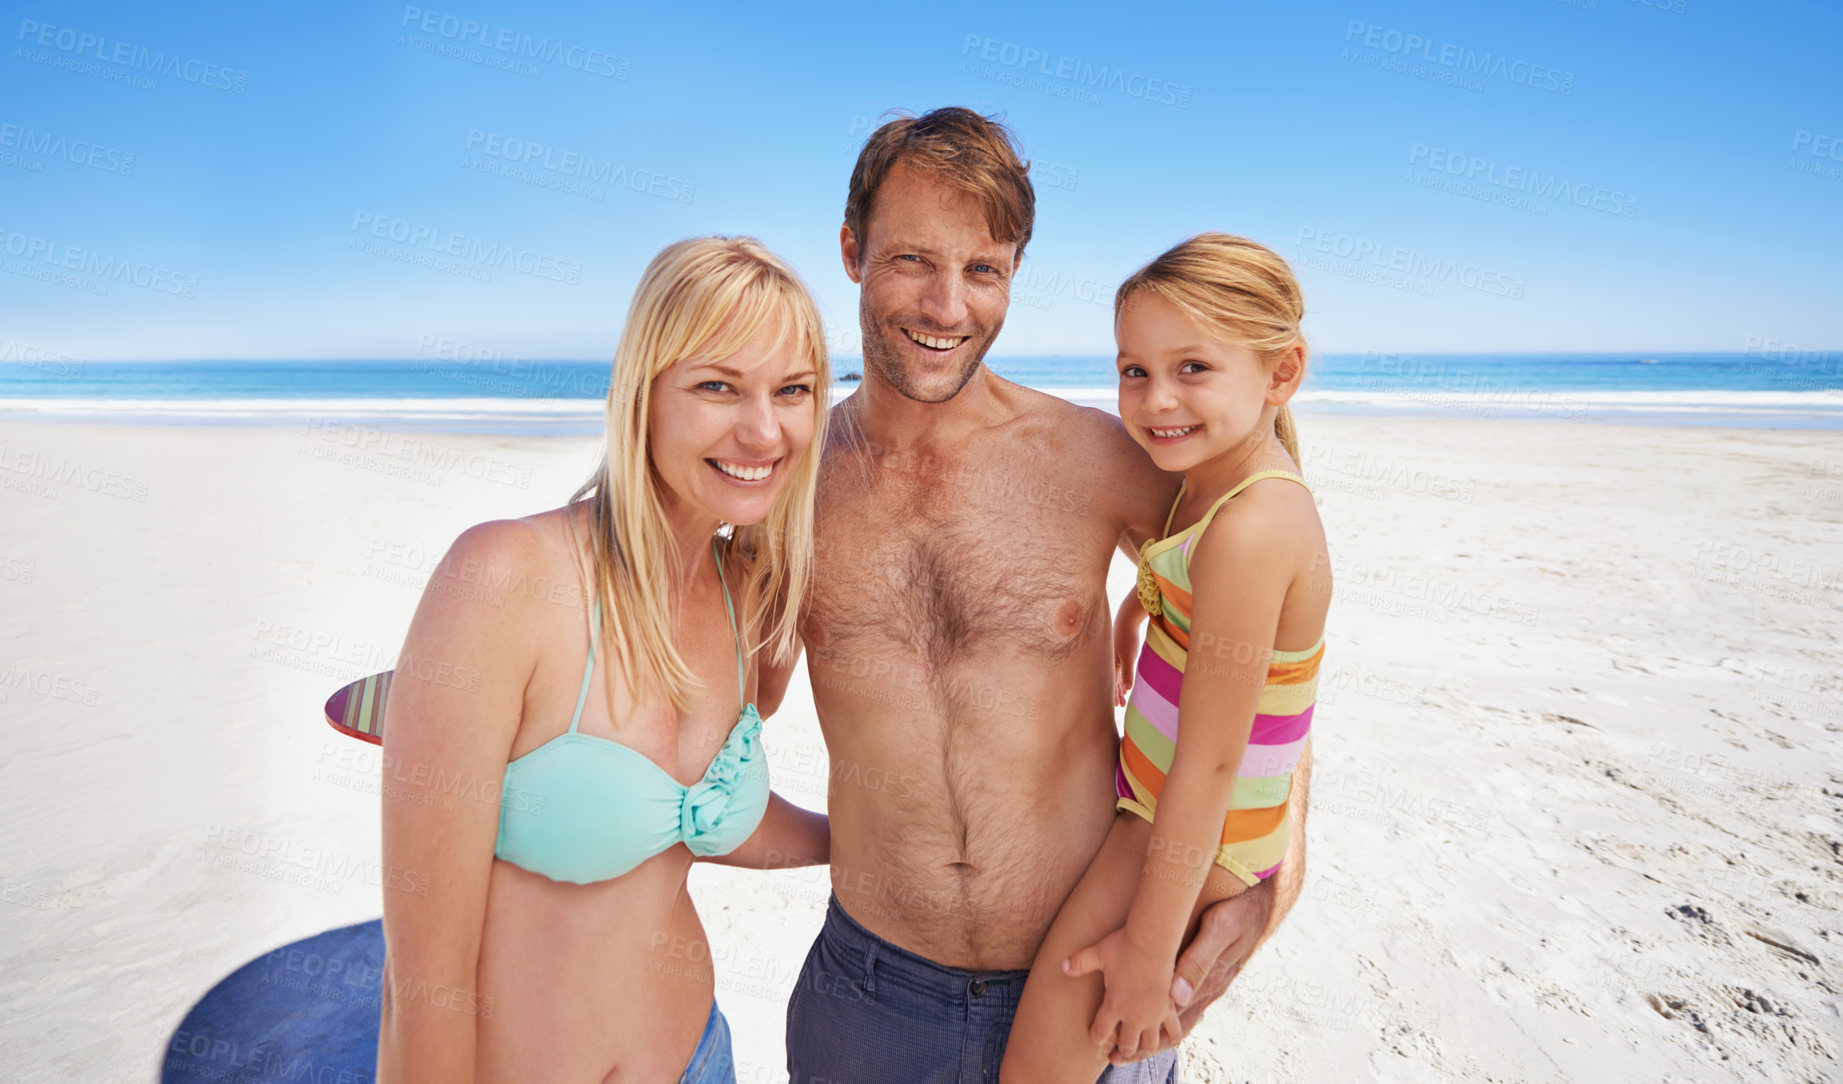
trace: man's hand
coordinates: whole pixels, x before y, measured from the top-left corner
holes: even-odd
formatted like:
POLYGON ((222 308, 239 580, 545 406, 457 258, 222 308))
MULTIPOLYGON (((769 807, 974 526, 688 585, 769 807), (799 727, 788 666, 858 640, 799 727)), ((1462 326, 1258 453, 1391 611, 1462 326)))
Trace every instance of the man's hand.
POLYGON ((1186 1035, 1205 1009, 1228 989, 1269 928, 1275 890, 1271 879, 1250 888, 1235 897, 1218 902, 1202 914, 1197 935, 1179 956, 1171 993, 1180 1010, 1180 1020, 1186 1035))
POLYGON ((1271 878, 1235 896, 1212 905, 1201 914, 1197 934, 1179 955, 1171 990, 1172 1001, 1179 1007, 1180 1033, 1174 1037, 1161 1031, 1157 1047, 1142 1047, 1132 1059, 1122 1058, 1117 1051, 1110 1059, 1111 1064, 1122 1065, 1175 1047, 1200 1019, 1205 1009, 1225 992, 1267 932, 1272 915, 1275 887, 1271 878))

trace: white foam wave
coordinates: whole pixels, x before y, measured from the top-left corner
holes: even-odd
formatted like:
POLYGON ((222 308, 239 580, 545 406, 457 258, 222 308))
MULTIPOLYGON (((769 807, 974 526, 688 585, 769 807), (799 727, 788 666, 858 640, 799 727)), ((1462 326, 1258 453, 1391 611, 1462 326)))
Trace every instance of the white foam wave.
MULTIPOLYGON (((1811 391, 1752 391, 1718 390, 1541 392, 1532 391, 1464 392, 1432 388, 1413 390, 1305 390, 1296 395, 1295 404, 1398 410, 1431 410, 1475 411, 1486 408, 1552 414, 1684 413, 1773 414, 1843 413, 1843 388, 1811 391)), ((1096 386, 1039 389, 1070 401, 1115 411, 1117 402, 1117 388, 1096 386)))
POLYGON ((339 399, 143 399, 93 398, 0 399, 0 411, 53 414, 163 415, 243 417, 282 414, 292 416, 312 415, 418 417, 478 417, 539 416, 581 418, 602 416, 606 408, 603 400, 502 398, 339 399))

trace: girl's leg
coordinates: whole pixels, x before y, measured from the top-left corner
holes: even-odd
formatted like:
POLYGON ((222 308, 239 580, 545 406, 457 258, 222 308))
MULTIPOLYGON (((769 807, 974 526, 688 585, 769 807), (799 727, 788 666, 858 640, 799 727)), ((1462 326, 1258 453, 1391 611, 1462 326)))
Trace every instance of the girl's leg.
MULTIPOLYGON (((1107 1067, 1112 1044, 1096 1046, 1087 1034, 1104 996, 1104 977, 1097 973, 1073 978, 1062 973, 1061 962, 1079 949, 1092 945, 1124 924, 1138 886, 1151 838, 1152 825, 1130 812, 1120 812, 1101 849, 1058 914, 1033 963, 1007 1045, 1000 1076, 1001 1084, 1060 1083, 1095 1080, 1107 1067)), ((1187 925, 1184 944, 1194 937, 1202 910, 1247 888, 1233 873, 1212 862, 1204 885, 1187 925)))
POLYGON ((1145 858, 1150 825, 1132 813, 1121 812, 1092 863, 1062 907, 1035 957, 1009 1037, 1000 1074, 1001 1084, 1066 1084, 1071 1081, 1093 1081, 1106 1069, 1112 1044, 1096 1046, 1087 1035, 1105 992, 1100 973, 1073 978, 1061 972, 1062 961, 1077 950, 1089 946, 1121 926, 1129 910, 1145 858))

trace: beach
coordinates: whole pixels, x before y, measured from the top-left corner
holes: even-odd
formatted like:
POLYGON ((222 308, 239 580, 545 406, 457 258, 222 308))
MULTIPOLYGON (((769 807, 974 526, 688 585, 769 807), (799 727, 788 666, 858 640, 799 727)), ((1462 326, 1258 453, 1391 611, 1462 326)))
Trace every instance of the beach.
MULTIPOLYGON (((1843 1072, 1843 432, 1338 415, 1301 413, 1304 469, 1319 497, 1338 579, 1315 723, 1306 886, 1285 923, 1185 1044, 1182 1080, 1837 1080, 1843 1072)), ((237 427, 0 423, 0 790, 0 989, 13 1080, 150 1081, 187 1008, 235 967, 291 941, 380 915, 378 751, 330 730, 319 706, 338 685, 392 665, 423 582, 461 529, 560 505, 596 464, 599 437, 452 434, 314 421, 237 427)), ((783 1081, 782 1010, 827 901, 823 869, 762 873, 698 865, 690 884, 707 928, 742 1081, 783 1081)), ((796 803, 823 809, 828 768, 803 669, 764 732, 774 786, 796 803)), ((1132 568, 1116 559, 1110 597, 1131 589, 1132 568)))

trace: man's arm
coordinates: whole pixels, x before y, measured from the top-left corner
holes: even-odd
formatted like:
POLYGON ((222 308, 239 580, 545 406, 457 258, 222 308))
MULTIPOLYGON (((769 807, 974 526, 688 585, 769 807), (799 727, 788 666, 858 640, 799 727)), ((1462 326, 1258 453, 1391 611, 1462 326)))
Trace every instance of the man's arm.
POLYGON ((1136 565, 1141 545, 1160 539, 1184 475, 1162 471, 1127 431, 1120 418, 1097 408, 1064 405, 1058 419, 1058 432, 1063 437, 1056 459, 1066 465, 1067 477, 1078 480, 1070 496, 1079 501, 1084 513, 1106 521, 1117 530, 1116 550, 1136 565))

